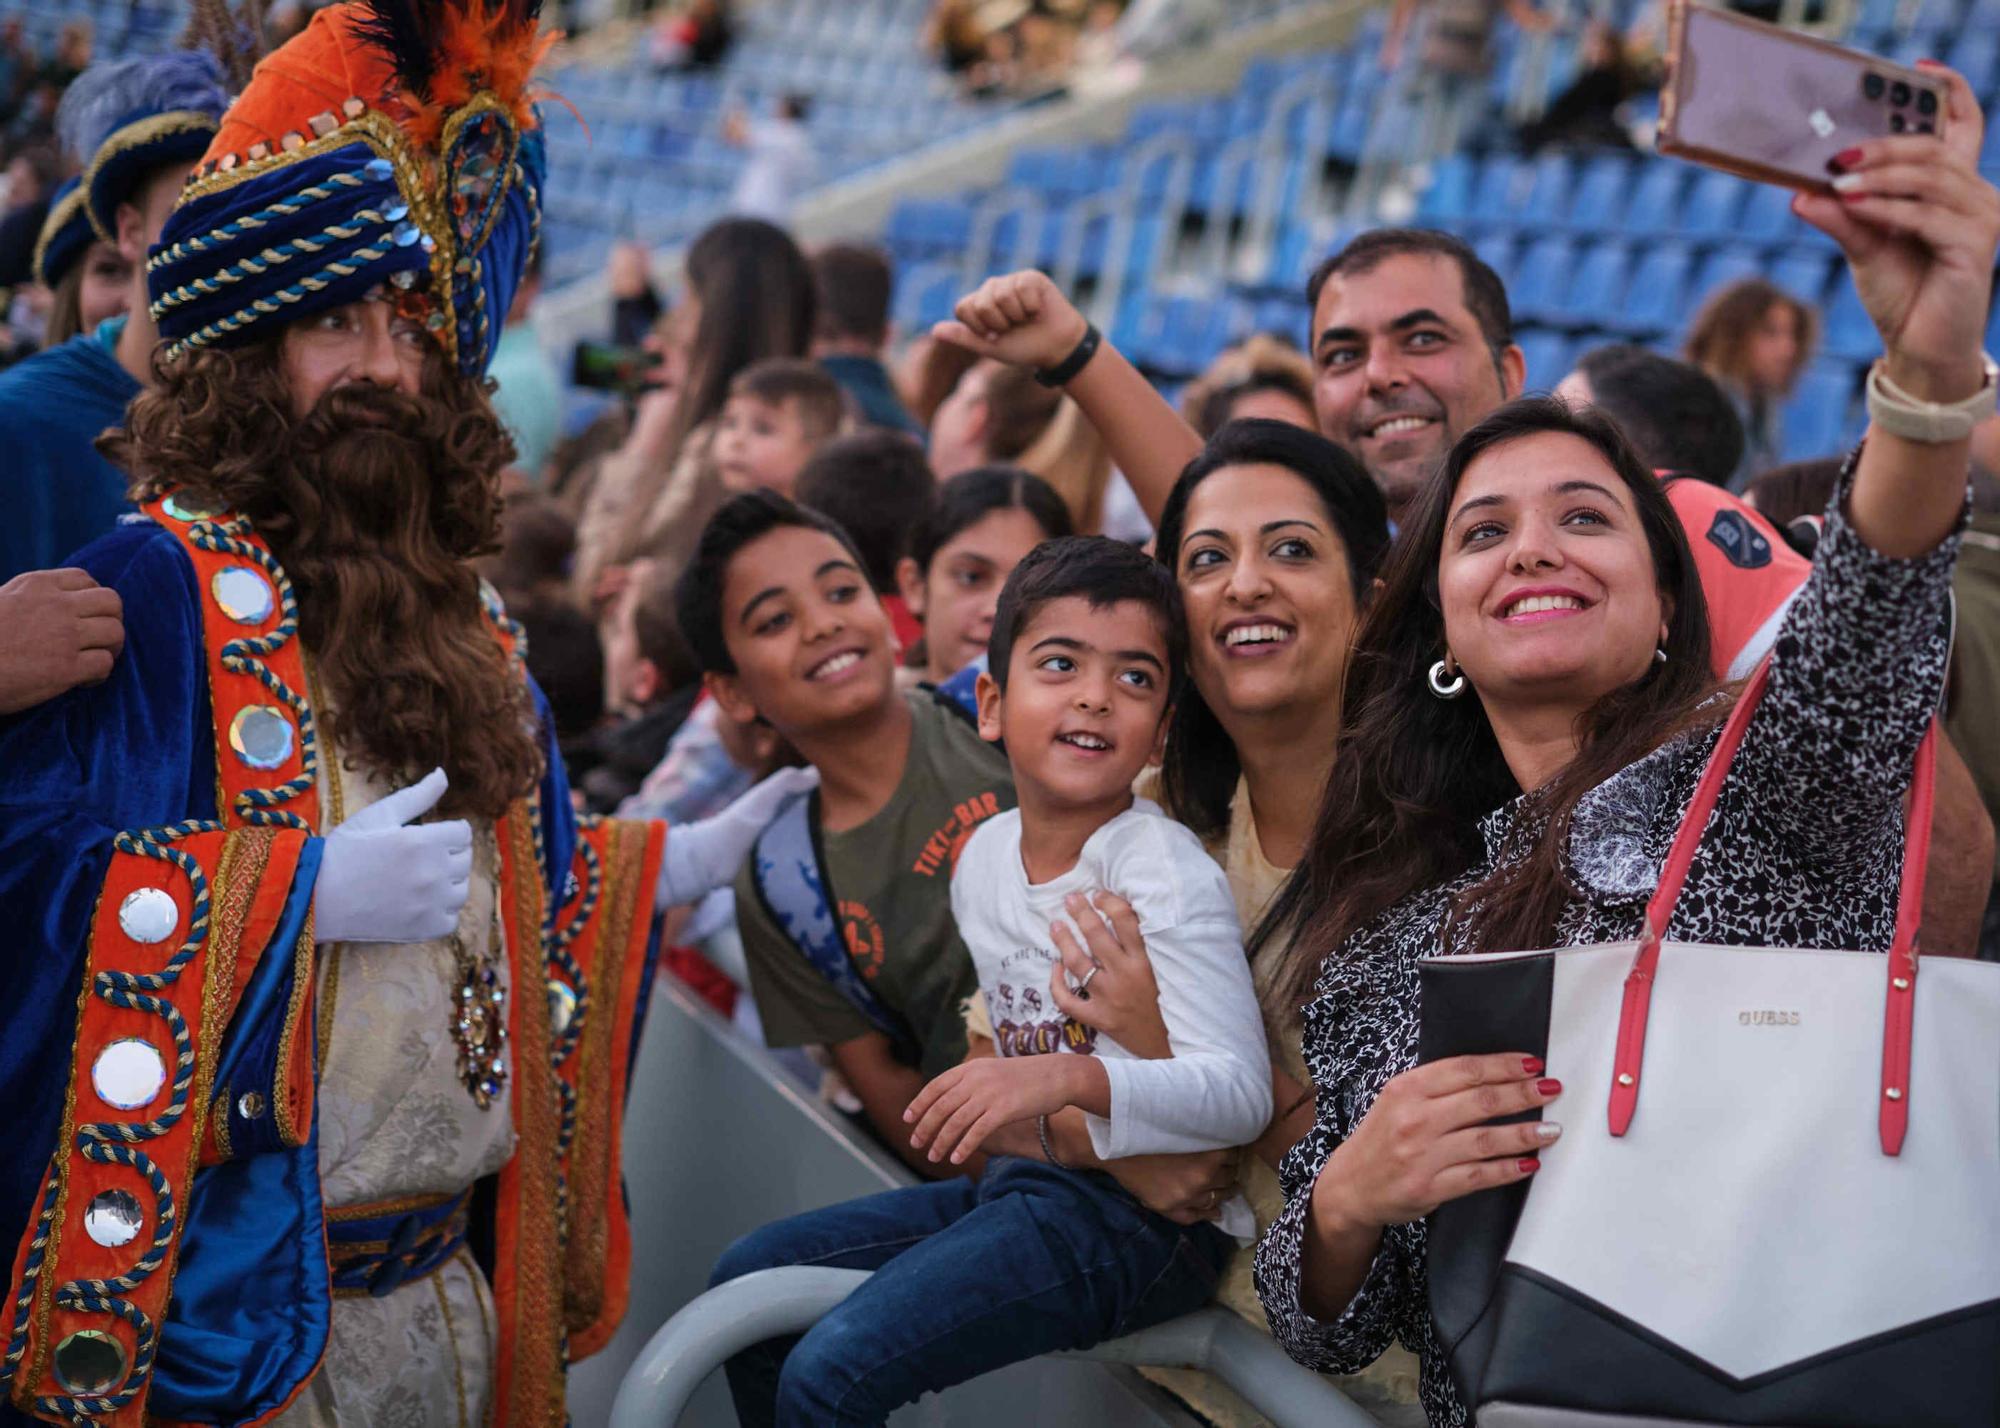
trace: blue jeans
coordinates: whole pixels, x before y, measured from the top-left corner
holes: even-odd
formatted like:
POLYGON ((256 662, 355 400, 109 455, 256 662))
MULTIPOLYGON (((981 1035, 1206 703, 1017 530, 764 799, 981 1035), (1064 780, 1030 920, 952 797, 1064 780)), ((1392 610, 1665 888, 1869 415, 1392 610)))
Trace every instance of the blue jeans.
POLYGON ((727 1372, 739 1419, 746 1428, 773 1425, 879 1424, 899 1405, 997 1368, 1055 1350, 1082 1348, 1189 1313, 1207 1303, 1235 1242, 1208 1223, 1186 1228, 1145 1209, 1106 1174, 1065 1170, 1023 1158, 997 1157, 977 1183, 960 1179, 895 1190, 777 1221, 740 1239, 725 1252, 711 1276, 711 1286, 769 1267, 801 1265, 872 1269, 873 1276, 805 1335, 759 1343, 728 1361, 727 1372))

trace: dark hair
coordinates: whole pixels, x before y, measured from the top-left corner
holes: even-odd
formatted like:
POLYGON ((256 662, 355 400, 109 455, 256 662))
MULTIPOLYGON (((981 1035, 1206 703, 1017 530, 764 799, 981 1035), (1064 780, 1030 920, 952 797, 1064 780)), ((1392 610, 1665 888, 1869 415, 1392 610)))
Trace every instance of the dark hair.
POLYGON ((1742 422, 1729 398, 1712 378, 1692 365, 1635 345, 1611 344, 1591 349, 1578 360, 1578 367, 1591 386, 1591 403, 1612 418, 1644 462, 1657 471, 1693 476, 1714 485, 1726 486, 1741 461, 1746 441, 1742 422))
POLYGON ((1503 280, 1465 241, 1444 232, 1415 228, 1382 228, 1366 231, 1321 263, 1309 277, 1306 292, 1309 306, 1316 310, 1323 287, 1332 277, 1367 274, 1386 260, 1403 255, 1445 259, 1457 264, 1461 277, 1464 303, 1478 324, 1496 363, 1513 340, 1511 312, 1503 280))
POLYGON ((887 340, 894 277, 888 260, 879 249, 857 244, 833 244, 819 250, 811 259, 818 304, 817 336, 830 339, 853 338, 878 348, 887 340))
POLYGON ((575 523, 553 499, 538 493, 524 493, 508 499, 501 516, 500 549, 482 562, 482 571, 508 603, 533 599, 542 588, 567 580, 577 545, 575 523))
MULTIPOLYGON (((768 357, 805 357, 813 330, 815 299, 810 269, 800 248, 783 230, 755 218, 727 218, 706 228, 689 248, 685 262, 687 282, 701 309, 685 383, 678 398, 664 448, 670 455, 644 474, 630 496, 628 509, 649 510, 670 475, 676 458, 692 431, 720 413, 732 381, 745 368, 768 357)), ((621 561, 643 553, 644 521, 630 524, 616 554, 621 561)))
POLYGON ((725 503, 705 525, 693 557, 675 586, 675 604, 680 631, 703 672, 730 674, 737 672, 724 635, 723 593, 730 564, 743 549, 774 530, 797 528, 818 531, 838 541, 865 570, 865 562, 848 535, 835 521, 776 492, 762 489, 738 494, 725 503))
POLYGON ((1781 465, 1764 472, 1750 482, 1744 494, 1762 515, 1780 530, 1799 517, 1823 515, 1830 502, 1844 463, 1841 458, 1825 458, 1781 465))
POLYGON ((1013 644, 1042 607, 1061 598, 1082 598, 1096 611, 1127 601, 1144 605, 1152 612, 1167 649, 1167 688, 1171 699, 1183 683, 1187 653, 1186 621, 1179 591, 1169 571, 1135 547, 1108 537, 1090 535, 1059 537, 1036 546, 1010 574, 998 598, 989 648, 989 673, 1004 691, 1013 644))
POLYGON ((793 403, 809 440, 821 440, 838 432, 847 414, 846 398, 842 388, 821 366, 809 360, 785 358, 760 361, 740 372, 730 384, 729 396, 747 396, 774 406, 793 403))
POLYGON ((913 529, 906 554, 926 573, 940 548, 996 510, 1024 509, 1050 539, 1074 534, 1068 508, 1054 489, 1039 477, 1015 467, 997 465, 970 469, 939 485, 931 507, 913 529))
POLYGON ((1038 382, 1030 369, 991 362, 981 364, 988 377, 983 399, 988 411, 986 452, 993 461, 1012 462, 1027 452, 1052 424, 1065 394, 1038 382))
POLYGON ((895 592, 895 569, 913 529, 923 518, 935 498, 936 483, 921 445, 902 433, 883 429, 872 429, 834 439, 821 447, 800 473, 795 487, 798 502, 834 520, 848 535, 876 592, 895 592))
POLYGON ((522 627, 526 644, 526 667, 548 700, 554 731, 561 742, 588 734, 604 711, 604 659, 593 619, 563 601, 542 599, 510 612, 522 627))
POLYGON ((1607 417, 1545 396, 1506 403, 1462 436, 1417 499, 1386 566, 1383 588, 1364 619, 1349 664, 1334 762, 1305 857, 1253 935, 1253 952, 1290 937, 1272 984, 1272 1011, 1293 1010, 1309 995, 1323 962, 1369 922, 1413 893, 1456 879, 1484 857, 1480 819, 1520 793, 1478 698, 1435 699, 1426 688, 1427 670, 1445 645, 1437 567, 1454 495, 1469 466, 1494 448, 1547 431, 1574 434, 1598 449, 1628 491, 1649 548, 1661 593, 1671 603, 1664 661, 1639 680, 1607 695, 1581 717, 1579 755, 1531 798, 1514 831, 1528 848, 1456 898, 1440 931, 1443 951, 1524 950, 1548 945, 1571 892, 1563 867, 1572 814, 1583 796, 1618 770, 1680 733, 1719 719, 1725 711, 1712 704, 1709 625, 1701 587, 1684 532, 1662 488, 1607 417))
POLYGON ((1290 368, 1268 366, 1252 370, 1240 380, 1207 392, 1194 416, 1193 425, 1198 433, 1211 437, 1231 420, 1237 404, 1246 398, 1267 391, 1280 392, 1296 400, 1309 412, 1315 407, 1311 382, 1290 368))
POLYGON ((676 582, 667 570, 661 569, 651 573, 630 610, 638 654, 653 665, 660 675, 663 691, 671 691, 698 681, 702 671, 680 630, 676 582))
MULTIPOLYGON (((1156 558, 1169 573, 1177 573, 1188 508, 1194 490, 1220 470, 1249 465, 1275 465, 1294 473, 1314 491, 1341 542, 1357 607, 1366 609, 1377 572, 1389 548, 1386 508, 1379 488, 1352 454, 1318 434, 1273 419, 1240 419, 1223 425, 1181 473, 1163 508, 1155 541, 1156 558)), ((1164 800, 1172 815, 1202 838, 1213 838, 1225 830, 1242 764, 1232 741, 1197 689, 1191 686, 1182 692, 1167 739, 1161 773, 1164 800)))

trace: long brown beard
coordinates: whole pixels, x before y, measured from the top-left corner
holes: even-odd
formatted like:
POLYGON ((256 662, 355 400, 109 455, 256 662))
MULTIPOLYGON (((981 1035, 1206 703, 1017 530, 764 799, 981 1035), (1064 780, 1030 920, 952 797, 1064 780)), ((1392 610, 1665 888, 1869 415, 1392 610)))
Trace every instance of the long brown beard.
POLYGON ((297 592, 301 633, 332 705, 325 722, 345 762, 400 784, 441 766, 451 781, 441 812, 496 816, 533 787, 543 768, 531 703, 482 615, 473 558, 496 547, 501 508, 497 477, 513 450, 483 391, 433 364, 420 397, 357 384, 330 391, 303 420, 291 418, 274 342, 232 352, 204 352, 161 368, 159 386, 133 402, 124 432, 105 437, 106 455, 132 472, 140 499, 181 483, 215 492, 268 542, 297 592))

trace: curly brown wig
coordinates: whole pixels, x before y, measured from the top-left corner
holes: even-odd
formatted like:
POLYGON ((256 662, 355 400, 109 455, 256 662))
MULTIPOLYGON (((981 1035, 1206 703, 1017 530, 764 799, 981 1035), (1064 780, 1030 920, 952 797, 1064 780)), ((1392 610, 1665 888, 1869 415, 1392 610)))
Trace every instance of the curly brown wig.
POLYGON ((232 351, 203 351, 156 366, 156 385, 132 403, 125 428, 100 438, 102 453, 132 474, 134 499, 147 499, 181 485, 210 491, 251 523, 282 564, 297 594, 301 638, 314 656, 331 705, 321 719, 345 762, 400 785, 441 766, 451 781, 441 814, 497 816, 533 787, 543 768, 532 703, 484 621, 473 558, 497 549, 502 505, 497 477, 514 450, 482 387, 457 377, 439 356, 427 369, 420 397, 362 383, 332 389, 302 419, 294 417, 280 359, 278 336, 232 351))

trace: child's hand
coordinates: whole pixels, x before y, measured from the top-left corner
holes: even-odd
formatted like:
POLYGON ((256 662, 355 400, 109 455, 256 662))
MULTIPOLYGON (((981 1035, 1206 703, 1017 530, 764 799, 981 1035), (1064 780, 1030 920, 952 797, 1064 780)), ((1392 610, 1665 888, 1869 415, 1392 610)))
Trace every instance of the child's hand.
POLYGON ((1003 1126, 1059 1111, 1074 1102, 1079 1093, 1079 1072, 1093 1070, 1103 1077, 1093 1057, 1057 1053, 1012 1058, 982 1057, 950 1069, 929 1083, 904 1112, 905 1123, 915 1123, 910 1145, 919 1150, 929 1146, 928 1159, 934 1163, 947 1156, 952 1164, 963 1164, 993 1132, 1003 1126))
POLYGON ((1052 970, 1050 990, 1054 1004, 1068 1017, 1109 1037, 1135 1056, 1165 1060, 1172 1051, 1158 1004, 1158 990, 1136 914, 1126 901, 1110 892, 1098 892, 1090 898, 1074 893, 1065 900, 1066 911, 1084 935, 1081 947, 1069 927, 1058 921, 1050 931, 1063 960, 1052 970))

